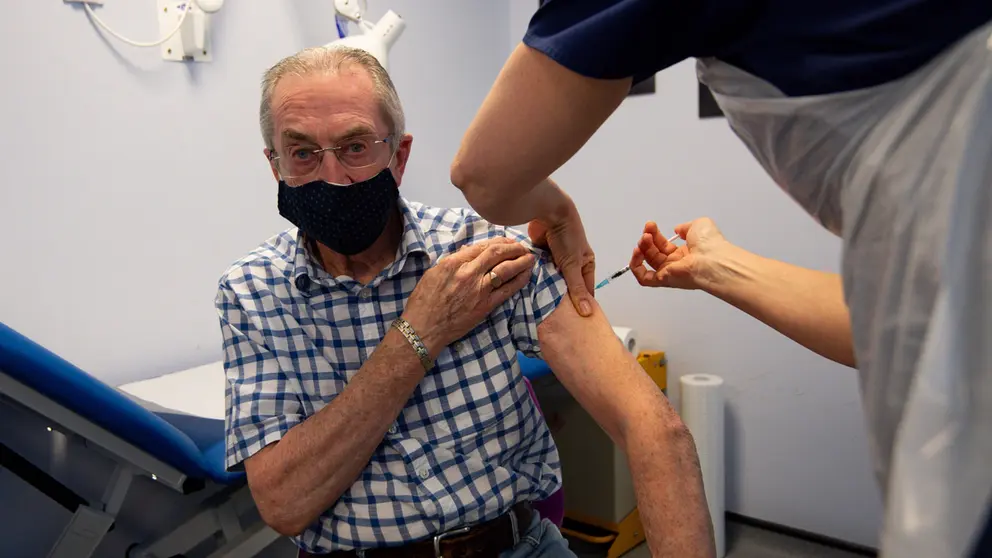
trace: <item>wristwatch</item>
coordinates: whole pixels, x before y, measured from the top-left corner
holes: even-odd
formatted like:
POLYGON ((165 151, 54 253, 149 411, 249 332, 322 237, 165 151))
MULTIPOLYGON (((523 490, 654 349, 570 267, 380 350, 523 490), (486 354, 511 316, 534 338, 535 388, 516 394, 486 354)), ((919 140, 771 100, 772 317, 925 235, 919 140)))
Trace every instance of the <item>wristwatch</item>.
POLYGON ((414 329, 405 318, 399 317, 391 325, 399 331, 400 331, 411 345, 419 358, 424 369, 428 371, 432 368, 434 364, 426 347, 414 329))

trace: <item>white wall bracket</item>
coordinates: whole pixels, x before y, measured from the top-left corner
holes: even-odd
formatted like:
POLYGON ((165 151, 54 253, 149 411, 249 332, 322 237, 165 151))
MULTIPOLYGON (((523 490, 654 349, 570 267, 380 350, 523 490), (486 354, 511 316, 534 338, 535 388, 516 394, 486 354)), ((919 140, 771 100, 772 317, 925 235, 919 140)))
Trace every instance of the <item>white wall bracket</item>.
POLYGON ((185 61, 208 62, 212 60, 212 51, 210 22, 211 14, 203 11, 195 0, 157 0, 159 31, 162 37, 173 31, 182 19, 185 10, 190 10, 182 24, 182 28, 159 47, 163 59, 173 61, 185 61))

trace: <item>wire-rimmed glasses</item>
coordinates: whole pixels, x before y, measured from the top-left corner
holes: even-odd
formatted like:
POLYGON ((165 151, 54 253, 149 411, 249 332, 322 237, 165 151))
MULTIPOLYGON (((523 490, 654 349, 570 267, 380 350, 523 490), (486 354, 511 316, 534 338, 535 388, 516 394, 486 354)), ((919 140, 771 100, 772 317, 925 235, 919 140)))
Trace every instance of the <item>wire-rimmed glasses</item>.
POLYGON ((283 154, 270 156, 270 160, 275 163, 281 179, 291 186, 303 184, 316 179, 322 166, 324 154, 331 151, 345 169, 358 172, 354 178, 356 182, 367 180, 390 164, 394 152, 391 135, 381 138, 374 135, 360 135, 341 139, 332 146, 323 148, 313 145, 295 145, 287 148, 283 154))

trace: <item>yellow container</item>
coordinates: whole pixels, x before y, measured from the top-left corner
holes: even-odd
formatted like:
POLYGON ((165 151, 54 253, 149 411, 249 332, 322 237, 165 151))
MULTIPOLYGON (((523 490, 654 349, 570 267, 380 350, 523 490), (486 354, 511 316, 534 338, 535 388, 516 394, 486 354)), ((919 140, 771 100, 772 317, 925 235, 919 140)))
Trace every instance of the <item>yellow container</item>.
POLYGON ((638 362, 647 373, 662 390, 667 396, 667 359, 664 351, 642 351, 637 356, 638 362))

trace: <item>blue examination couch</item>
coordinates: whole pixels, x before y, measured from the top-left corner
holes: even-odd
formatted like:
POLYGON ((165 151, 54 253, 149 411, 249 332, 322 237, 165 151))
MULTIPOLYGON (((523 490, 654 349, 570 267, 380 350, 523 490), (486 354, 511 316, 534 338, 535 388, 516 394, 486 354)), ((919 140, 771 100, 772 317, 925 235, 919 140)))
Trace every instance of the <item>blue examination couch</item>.
POLYGON ((518 361, 522 375, 529 380, 534 380, 545 376, 551 373, 550 367, 542 360, 534 358, 530 358, 518 352, 518 361))
MULTIPOLYGON (((253 504, 243 473, 228 473, 224 466, 225 445, 222 421, 205 430, 201 424, 171 413, 153 412, 122 392, 102 382, 0 322, 0 401, 35 415, 63 435, 83 441, 86 446, 112 459, 117 464, 100 501, 89 501, 0 441, 0 464, 73 514, 71 519, 47 555, 51 558, 86 558, 92 555, 101 541, 113 527, 133 481, 161 483, 182 495, 194 494, 210 485, 223 485, 216 496, 211 496, 188 518, 167 534, 153 541, 136 542, 128 552, 128 558, 168 558, 181 555, 208 541, 218 541, 210 557, 252 557, 280 537, 257 519, 245 526, 240 518, 253 504)), ((521 372, 532 380, 551 373, 545 362, 520 355, 521 372)))
POLYGON ((228 473, 224 467, 224 435, 222 422, 210 433, 201 428, 186 433, 181 417, 155 413, 0 322, 0 401, 38 416, 60 434, 83 441, 86 446, 109 457, 117 464, 100 501, 88 501, 4 444, 0 442, 0 466, 18 476, 74 515, 47 555, 51 558, 89 558, 113 526, 132 482, 142 478, 161 483, 183 496, 195 493, 214 483, 224 486, 197 508, 194 514, 158 540, 133 545, 128 554, 129 558, 168 558, 185 553, 207 541, 218 541, 211 557, 252 557, 280 537, 258 520, 244 527, 240 516, 254 507, 243 474, 228 473))

